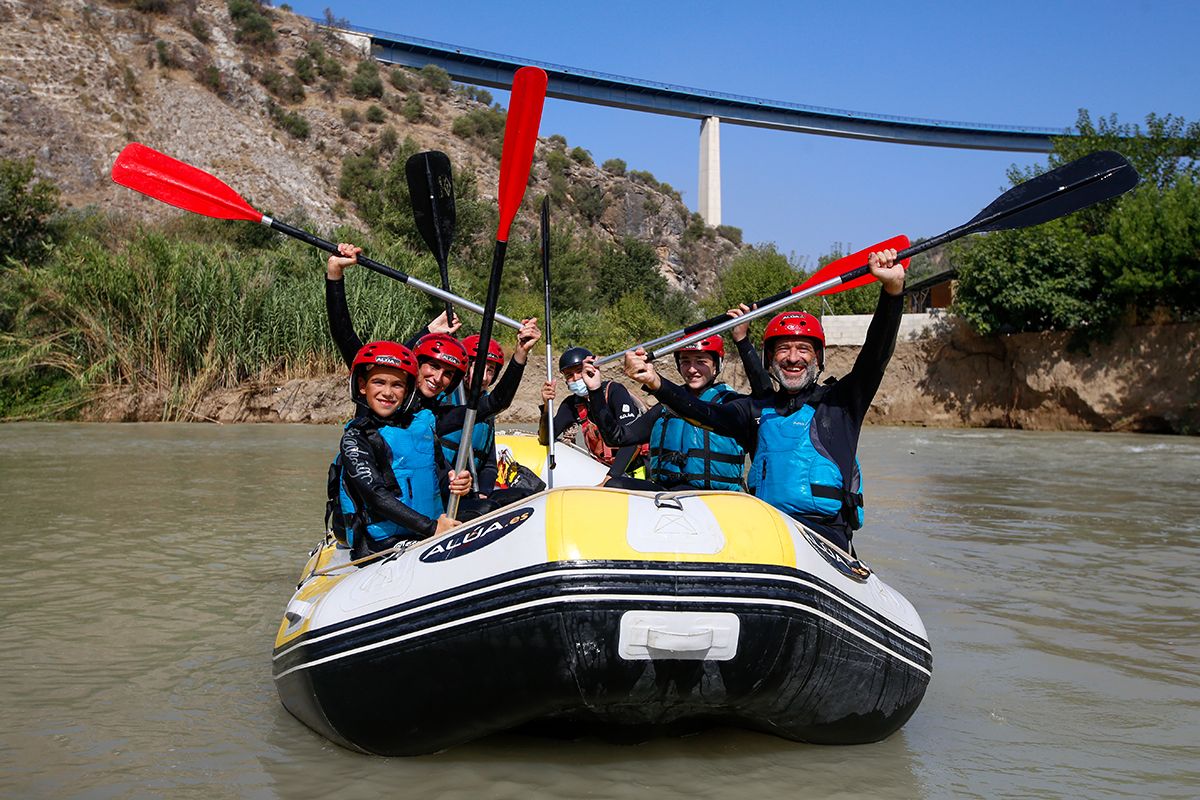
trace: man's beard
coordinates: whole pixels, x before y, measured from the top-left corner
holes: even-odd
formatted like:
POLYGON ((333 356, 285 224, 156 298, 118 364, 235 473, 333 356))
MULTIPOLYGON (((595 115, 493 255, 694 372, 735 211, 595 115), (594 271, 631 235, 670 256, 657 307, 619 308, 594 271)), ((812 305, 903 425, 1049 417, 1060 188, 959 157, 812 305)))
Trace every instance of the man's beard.
POLYGON ((785 391, 798 392, 816 383, 820 373, 819 365, 815 361, 809 363, 799 376, 790 376, 784 373, 781 367, 773 363, 770 368, 770 373, 785 391))

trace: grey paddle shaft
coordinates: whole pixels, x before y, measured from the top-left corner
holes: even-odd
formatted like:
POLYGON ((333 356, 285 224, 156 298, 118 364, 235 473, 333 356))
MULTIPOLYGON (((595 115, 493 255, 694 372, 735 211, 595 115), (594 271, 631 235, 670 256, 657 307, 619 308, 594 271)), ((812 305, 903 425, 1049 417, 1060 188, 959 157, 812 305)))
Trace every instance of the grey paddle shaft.
MULTIPOLYGON (((628 349, 632 350, 650 348, 668 341, 685 333, 685 329, 679 329, 675 331, 661 336, 651 340, 634 345, 628 349)), ((625 350, 613 353, 598 359, 593 364, 598 367, 624 357, 625 350)))
MULTIPOLYGON (((392 267, 359 254, 357 260, 358 264, 378 273, 397 280, 445 302, 452 302, 481 315, 485 312, 483 307, 470 301, 431 285, 392 267)), ((261 224, 288 235, 335 255, 339 254, 338 245, 265 215, 262 216, 261 224)), ((519 330, 522 324, 497 312, 495 318, 515 330, 519 330)))
MULTIPOLYGON (((555 379, 553 374, 552 357, 550 262, 549 197, 544 197, 541 209, 541 255, 544 289, 544 317, 546 341, 546 369, 547 383, 553 383, 555 379)), ((546 479, 547 488, 553 488, 553 474, 556 466, 555 453, 554 407, 553 399, 548 399, 546 405, 547 414, 548 448, 546 479)))
POLYGON ((714 335, 718 335, 739 325, 775 312, 798 301, 843 283, 848 276, 837 276, 821 283, 782 298, 774 302, 756 309, 680 339, 659 350, 647 351, 648 359, 653 360, 681 349, 693 343, 714 335))
MULTIPOLYGON (((481 315, 484 311, 483 307, 465 299, 419 280, 410 276, 407 283, 415 288, 443 301, 456 304, 481 315)), ((516 330, 520 330, 521 323, 498 312, 494 315, 496 320, 516 330)))
MULTIPOLYGON (((468 446, 464 447, 460 445, 456 455, 454 469, 457 474, 468 468, 468 461, 473 451, 470 445, 474 428, 477 412, 475 408, 467 406, 464 418, 462 430, 464 439, 468 446)), ((448 518, 457 519, 460 496, 451 492, 446 511, 448 518)))

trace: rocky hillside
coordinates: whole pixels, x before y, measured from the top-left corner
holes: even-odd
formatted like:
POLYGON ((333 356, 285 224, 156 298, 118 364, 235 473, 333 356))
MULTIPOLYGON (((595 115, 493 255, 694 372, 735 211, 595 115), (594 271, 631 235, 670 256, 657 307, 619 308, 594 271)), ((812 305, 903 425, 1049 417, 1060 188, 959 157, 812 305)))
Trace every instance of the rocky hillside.
MULTIPOLYGON (((494 196, 498 175, 497 151, 479 138, 453 133, 456 119, 489 110, 487 93, 433 86, 416 71, 381 69, 381 94, 355 98, 352 86, 360 62, 369 58, 355 38, 340 36, 288 11, 262 8, 252 0, 0 0, 0 157, 35 159, 37 175, 54 180, 69 206, 91 205, 153 219, 178 212, 110 183, 108 173, 118 152, 129 141, 140 141, 208 171, 228 183, 260 209, 284 219, 302 215, 323 229, 361 222, 337 190, 343 159, 410 137, 419 147, 446 151, 456 169, 475 171, 481 196, 494 196)), ((605 242, 632 236, 653 244, 668 282, 695 297, 712 289, 718 273, 739 250, 738 234, 704 227, 671 190, 648 174, 601 167, 553 134, 553 119, 546 119, 531 183, 532 194, 552 192, 579 227, 605 242)), ((517 224, 533 225, 530 203, 517 224)))

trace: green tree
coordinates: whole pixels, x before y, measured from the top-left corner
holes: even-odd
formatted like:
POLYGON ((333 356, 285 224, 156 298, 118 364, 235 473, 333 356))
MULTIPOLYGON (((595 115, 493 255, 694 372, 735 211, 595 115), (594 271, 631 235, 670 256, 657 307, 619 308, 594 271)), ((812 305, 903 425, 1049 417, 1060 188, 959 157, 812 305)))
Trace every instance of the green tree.
POLYGON ((351 95, 357 99, 381 98, 383 94, 383 84, 376 63, 370 59, 359 62, 354 76, 351 81, 350 88, 351 95))
POLYGON ((59 191, 53 183, 39 179, 34 180, 34 159, 0 159, 0 253, 4 254, 6 262, 36 262, 44 258, 51 246, 54 236, 50 219, 60 211, 59 191))
POLYGON ((758 299, 775 294, 800 282, 804 275, 772 244, 749 248, 738 254, 725 271, 720 274, 716 291, 704 305, 708 313, 715 314, 742 303, 750 303, 758 299))
MULTIPOLYGON (((1145 128, 1119 123, 1114 115, 1093 123, 1086 110, 1080 112, 1077 124, 1078 137, 1056 139, 1046 168, 1052 168, 1099 149, 1114 149, 1126 156, 1144 179, 1130 194, 1035 228, 993 233, 951 246, 951 258, 960 271, 955 310, 982 332, 1006 331, 1074 330, 1083 338, 1106 335, 1118 324, 1156 319, 1190 319, 1200 315, 1200 172, 1200 124, 1172 116, 1148 115, 1145 128)), ((1014 184, 1043 171, 1036 167, 1025 170, 1011 169, 1008 174, 1014 184)))
POLYGON ((450 91, 452 84, 449 74, 446 70, 438 66, 432 64, 428 64, 420 70, 420 74, 427 89, 435 92, 444 94, 450 91))
POLYGON ((587 150, 579 146, 576 146, 571 150, 570 155, 571 159, 584 166, 592 166, 594 163, 592 156, 587 150))
POLYGON ((617 158, 612 158, 604 161, 602 165, 602 169, 616 176, 624 176, 628 167, 624 160, 617 158))

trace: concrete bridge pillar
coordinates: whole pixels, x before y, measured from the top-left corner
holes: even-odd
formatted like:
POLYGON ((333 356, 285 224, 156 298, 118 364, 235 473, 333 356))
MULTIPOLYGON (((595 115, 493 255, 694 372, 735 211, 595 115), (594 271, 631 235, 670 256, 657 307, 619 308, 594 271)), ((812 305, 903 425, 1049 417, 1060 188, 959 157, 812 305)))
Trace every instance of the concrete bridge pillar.
POLYGON ((702 120, 700 137, 698 211, 707 225, 716 227, 721 224, 720 151, 719 117, 711 116, 702 120))

